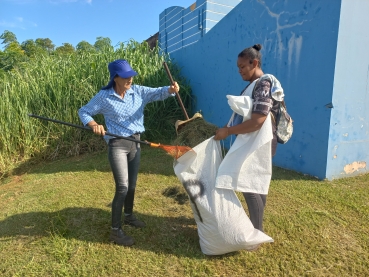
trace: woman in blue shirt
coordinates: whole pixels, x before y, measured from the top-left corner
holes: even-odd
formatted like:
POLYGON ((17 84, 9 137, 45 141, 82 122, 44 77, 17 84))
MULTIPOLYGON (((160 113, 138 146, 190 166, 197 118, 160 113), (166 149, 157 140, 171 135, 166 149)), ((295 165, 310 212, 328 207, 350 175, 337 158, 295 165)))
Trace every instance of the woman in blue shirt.
POLYGON ((179 92, 179 87, 176 82, 171 86, 153 88, 142 86, 132 84, 133 78, 137 73, 131 67, 127 61, 120 59, 109 63, 108 67, 110 74, 110 80, 107 86, 103 87, 86 105, 79 109, 78 114, 83 124, 89 126, 95 134, 102 135, 108 144, 108 158, 113 174, 116 188, 114 198, 112 204, 112 227, 110 240, 120 245, 129 246, 134 243, 134 239, 123 232, 121 219, 124 206, 124 223, 140 228, 144 227, 145 223, 137 219, 133 213, 133 209, 135 190, 140 161, 140 155, 141 149, 139 143, 112 137, 105 135, 105 131, 104 126, 97 123, 93 118, 94 115, 101 114, 104 116, 107 132, 125 137, 129 137, 139 140, 141 132, 144 132, 144 107, 150 102, 162 100, 174 95, 179 92))

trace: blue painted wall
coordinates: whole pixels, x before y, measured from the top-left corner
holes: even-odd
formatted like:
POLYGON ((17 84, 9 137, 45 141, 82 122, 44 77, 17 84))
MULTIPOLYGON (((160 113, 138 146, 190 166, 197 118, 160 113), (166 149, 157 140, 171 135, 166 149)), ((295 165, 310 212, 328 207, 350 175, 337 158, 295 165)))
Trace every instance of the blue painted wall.
POLYGON ((240 0, 218 0, 214 1, 198 0, 194 4, 187 8, 175 6, 168 8, 161 13, 159 17, 159 45, 166 53, 172 53, 197 42, 200 39, 238 4, 242 1, 240 0))
POLYGON ((366 14, 369 0, 295 0, 291 1, 261 0, 226 1, 196 1, 196 8, 174 8, 182 10, 175 15, 168 17, 174 7, 166 9, 160 16, 160 44, 180 66, 183 74, 190 81, 196 100, 195 110, 201 110, 205 119, 219 126, 225 125, 231 114, 226 98, 227 94, 238 95, 247 84, 239 76, 236 64, 238 52, 258 42, 263 45, 262 52, 263 56, 262 67, 264 72, 274 74, 280 81, 285 91, 288 110, 294 120, 294 135, 286 145, 279 145, 276 157, 272 160, 275 165, 311 175, 321 179, 330 179, 353 175, 367 171, 366 166, 369 151, 368 142, 369 126, 366 122, 368 117, 367 101, 368 89, 368 54, 364 51, 368 45, 368 34, 359 30, 361 25, 368 26, 369 20, 366 14), (188 32, 185 18, 199 18, 199 9, 204 8, 204 14, 209 14, 208 8, 210 3, 231 2, 233 7, 221 20, 203 33, 197 33, 197 40, 191 44, 182 43, 180 47, 172 48, 170 42, 163 47, 163 36, 174 31, 168 23, 169 19, 173 21, 183 20, 182 33, 188 32), (355 171, 352 167, 361 167, 355 171))
POLYGON ((364 172, 368 172, 369 152, 369 43, 369 33, 367 27, 369 24, 368 12, 369 14, 369 1, 365 0, 343 0, 342 4, 339 28, 338 42, 335 73, 334 79, 330 128, 329 137, 327 169, 327 175, 330 178, 338 178, 355 175, 364 172))

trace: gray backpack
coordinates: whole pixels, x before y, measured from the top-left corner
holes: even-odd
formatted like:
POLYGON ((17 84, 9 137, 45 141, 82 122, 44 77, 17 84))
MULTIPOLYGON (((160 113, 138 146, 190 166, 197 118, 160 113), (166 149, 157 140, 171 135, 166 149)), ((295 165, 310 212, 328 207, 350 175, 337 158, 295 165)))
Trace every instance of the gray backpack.
MULTIPOLYGON (((286 106, 284 101, 278 101, 279 105, 279 106, 276 117, 271 111, 271 115, 273 123, 276 127, 276 132, 277 142, 281 144, 285 144, 291 137, 293 132, 293 121, 290 115, 288 114, 286 106)), ((260 79, 259 79, 255 85, 252 94, 252 98, 254 98, 254 91, 260 79)))
POLYGON ((288 114, 286 106, 284 101, 280 102, 279 103, 279 107, 278 112, 276 118, 273 113, 271 113, 272 117, 272 120, 276 127, 276 134, 278 143, 284 144, 291 138, 293 131, 293 121, 290 115, 288 114))

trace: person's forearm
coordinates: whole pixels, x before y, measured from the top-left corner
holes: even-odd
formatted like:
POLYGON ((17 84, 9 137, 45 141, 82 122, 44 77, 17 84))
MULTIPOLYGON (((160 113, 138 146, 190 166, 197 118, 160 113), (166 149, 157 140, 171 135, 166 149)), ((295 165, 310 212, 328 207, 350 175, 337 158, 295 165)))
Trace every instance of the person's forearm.
POLYGON ((227 127, 219 128, 216 132, 214 138, 215 140, 219 140, 224 139, 230 135, 234 135, 250 133, 259 130, 262 126, 267 116, 263 115, 264 114, 253 113, 251 119, 246 121, 242 123, 231 127, 227 127))
POLYGON ((256 121, 257 120, 249 120, 235 126, 229 127, 228 128, 228 135, 244 134, 249 133, 256 131, 260 129, 264 121, 261 122, 260 120, 256 121))

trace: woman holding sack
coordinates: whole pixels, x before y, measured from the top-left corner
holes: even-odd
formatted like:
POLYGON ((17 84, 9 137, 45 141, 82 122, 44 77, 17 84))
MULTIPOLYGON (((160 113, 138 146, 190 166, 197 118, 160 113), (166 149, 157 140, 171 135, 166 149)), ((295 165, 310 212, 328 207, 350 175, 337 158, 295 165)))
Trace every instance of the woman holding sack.
POLYGON ((256 44, 239 53, 237 61, 237 66, 242 79, 249 82, 249 83, 240 95, 252 98, 250 112, 248 116, 238 114, 234 112, 226 127, 217 129, 214 140, 221 140, 226 138, 230 135, 237 135, 236 139, 223 161, 219 169, 216 184, 216 188, 224 188, 231 189, 242 192, 246 201, 250 215, 250 219, 256 229, 263 231, 263 218, 265 205, 271 178, 272 162, 272 156, 276 154, 277 140, 275 133, 275 124, 272 123, 271 116, 271 112, 275 116, 278 110, 279 104, 284 98, 283 90, 278 80, 272 75, 264 73, 261 68, 261 64, 262 56, 260 52, 262 45, 256 44), (239 164, 230 169, 226 167, 229 160, 234 162, 238 160, 239 164), (232 147, 240 147, 234 153, 232 147))
POLYGON ((97 123, 93 118, 94 115, 101 114, 104 116, 107 132, 125 137, 130 137, 140 141, 140 134, 145 131, 144 124, 144 107, 150 102, 162 100, 174 95, 179 92, 179 87, 176 82, 170 86, 153 88, 132 84, 133 78, 137 74, 126 60, 120 59, 109 63, 108 67, 110 74, 110 82, 98 92, 86 105, 79 109, 78 114, 83 124, 89 126, 95 134, 103 135, 108 145, 108 157, 115 181, 115 193, 112 204, 112 227, 110 236, 110 240, 119 245, 129 246, 134 244, 133 238, 125 234, 122 229, 122 213, 124 207, 124 223, 136 227, 141 228, 145 226, 145 223, 136 218, 133 212, 134 200, 136 184, 140 162, 140 158, 141 148, 139 143, 117 138, 106 136, 104 126, 97 123))

